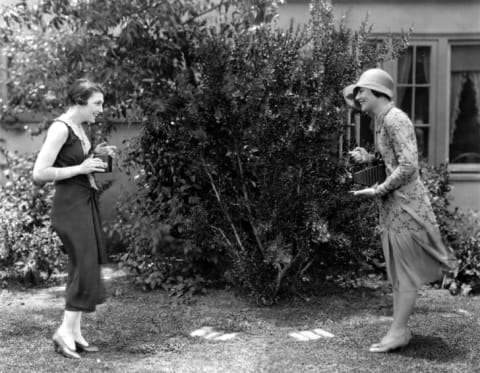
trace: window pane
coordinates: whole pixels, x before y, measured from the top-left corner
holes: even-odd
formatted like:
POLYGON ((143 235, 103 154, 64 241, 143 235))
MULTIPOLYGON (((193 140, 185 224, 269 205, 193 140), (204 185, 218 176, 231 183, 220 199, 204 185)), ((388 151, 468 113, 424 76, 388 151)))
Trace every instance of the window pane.
POLYGON ((425 163, 428 159, 428 142, 429 128, 427 127, 416 127, 415 130, 417 140, 418 148, 419 161, 424 161, 425 163))
POLYGON ((402 110, 411 118, 412 118, 412 88, 410 87, 398 87, 397 91, 397 95, 398 107, 402 110))
POLYGON ((398 84, 412 84, 412 66, 413 52, 413 48, 409 47, 405 53, 401 55, 398 61, 398 84))
POLYGON ((413 120, 415 124, 429 124, 429 87, 417 87, 415 90, 415 109, 414 116, 413 120))
POLYGON ((457 116, 452 118, 450 150, 449 158, 452 163, 480 163, 480 127, 479 112, 477 94, 480 91, 475 88, 477 84, 480 86, 480 72, 467 72, 460 81, 460 85, 456 83, 463 74, 452 73, 452 88, 453 106, 458 105, 457 116))
POLYGON ((480 45, 458 45, 456 46, 452 46, 451 61, 451 71, 465 72, 470 71, 480 71, 480 45))
POLYGON ((428 84, 430 81, 430 47, 424 46, 426 47, 416 47, 416 73, 415 82, 418 84, 428 84))

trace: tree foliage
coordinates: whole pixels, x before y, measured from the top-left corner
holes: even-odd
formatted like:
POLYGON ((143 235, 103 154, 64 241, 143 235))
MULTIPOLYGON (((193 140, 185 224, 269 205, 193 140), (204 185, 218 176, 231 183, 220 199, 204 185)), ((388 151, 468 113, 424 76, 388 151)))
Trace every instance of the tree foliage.
POLYGON ((36 6, 27 7, 25 1, 19 1, 16 6, 4 9, 0 32, 3 37, 0 44, 9 60, 8 101, 3 106, 2 117, 31 109, 48 114, 63 107, 67 88, 75 79, 86 76, 105 85, 107 92, 107 118, 123 118, 131 122, 150 120, 164 110, 173 93, 182 89, 183 85, 194 82, 196 74, 192 52, 198 40, 228 28, 236 11, 241 15, 246 28, 252 24, 271 20, 280 0, 221 0, 217 1, 207 0, 101 0, 95 1, 53 0, 42 0, 36 6))

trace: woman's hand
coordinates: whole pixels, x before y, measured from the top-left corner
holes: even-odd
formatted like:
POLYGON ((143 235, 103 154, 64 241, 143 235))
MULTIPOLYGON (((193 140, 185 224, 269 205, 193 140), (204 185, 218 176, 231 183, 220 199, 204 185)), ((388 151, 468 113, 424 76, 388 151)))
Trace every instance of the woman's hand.
POLYGON ((354 160, 355 161, 359 163, 365 163, 371 160, 372 156, 372 155, 367 152, 364 148, 360 147, 357 147, 351 151, 347 152, 354 160))
POLYGON ((116 157, 117 147, 113 145, 107 145, 107 143, 106 142, 102 142, 95 147, 94 154, 101 155, 107 155, 112 157, 116 157))
POLYGON ((106 169, 108 165, 99 158, 90 157, 86 159, 78 166, 79 168, 79 173, 84 174, 89 174, 95 172, 105 172, 106 169))
POLYGON ((375 187, 369 187, 371 188, 366 188, 361 190, 355 191, 351 191, 351 192, 355 197, 372 198, 376 196, 376 194, 375 187))

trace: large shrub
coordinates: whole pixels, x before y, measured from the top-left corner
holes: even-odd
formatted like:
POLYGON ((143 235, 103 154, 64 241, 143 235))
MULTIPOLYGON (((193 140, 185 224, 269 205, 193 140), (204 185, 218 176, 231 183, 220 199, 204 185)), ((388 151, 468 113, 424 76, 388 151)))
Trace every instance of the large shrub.
POLYGON ((313 2, 312 20, 308 28, 301 30, 278 30, 265 24, 251 30, 232 34, 212 33, 205 35, 190 34, 186 29, 182 40, 194 73, 190 75, 188 69, 176 75, 167 100, 157 99, 155 109, 144 126, 140 137, 130 144, 128 159, 141 170, 137 175, 140 188, 132 204, 122 204, 124 213, 136 219, 128 226, 129 250, 121 260, 137 271, 139 280, 152 287, 175 279, 175 274, 206 278, 223 278, 254 294, 259 301, 268 303, 302 285, 302 281, 320 273, 345 272, 371 267, 380 254, 374 241, 375 215, 371 213, 371 206, 355 200, 347 193, 351 186, 339 150, 340 134, 345 123, 346 113, 339 89, 353 81, 361 69, 380 61, 388 49, 371 50, 366 26, 356 33, 334 25, 332 10, 327 2, 313 2))

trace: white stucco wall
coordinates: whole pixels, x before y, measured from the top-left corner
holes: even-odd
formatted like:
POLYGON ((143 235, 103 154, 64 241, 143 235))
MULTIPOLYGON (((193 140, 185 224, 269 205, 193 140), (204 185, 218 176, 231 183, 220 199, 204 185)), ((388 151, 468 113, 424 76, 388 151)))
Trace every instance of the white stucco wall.
MULTIPOLYGON (((373 0, 333 0, 334 10, 337 20, 346 15, 347 25, 356 30, 368 15, 369 23, 373 25, 373 33, 392 33, 410 29, 415 33, 421 34, 426 33, 439 33, 443 34, 454 33, 480 33, 480 0, 437 0, 396 1, 388 0, 383 1, 373 0)), ((283 27, 287 26, 292 18, 299 24, 304 23, 309 18, 309 1, 287 2, 288 3, 280 8, 279 25, 283 27)))
POLYGON ((411 28, 415 34, 432 33, 471 33, 480 32, 480 1, 456 1, 406 1, 386 2, 358 1, 353 5, 343 2, 338 2, 335 6, 336 15, 348 14, 347 21, 352 28, 357 28, 365 17, 365 14, 369 13, 369 18, 374 24, 373 32, 384 33, 396 32, 411 28))

